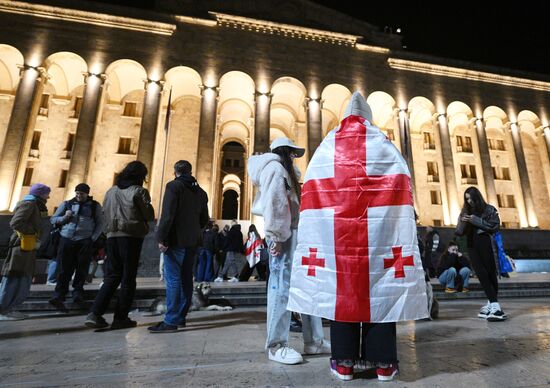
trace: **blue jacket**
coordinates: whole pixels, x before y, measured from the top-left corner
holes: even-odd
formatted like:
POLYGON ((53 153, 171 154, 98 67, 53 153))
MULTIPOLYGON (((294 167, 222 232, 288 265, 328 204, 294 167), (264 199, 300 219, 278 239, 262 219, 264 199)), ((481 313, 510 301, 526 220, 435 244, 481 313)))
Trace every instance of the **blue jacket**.
POLYGON ((50 221, 52 225, 61 227, 61 236, 72 240, 77 241, 90 238, 95 242, 103 231, 104 227, 104 220, 102 206, 90 197, 83 205, 75 200, 64 201, 57 209, 50 221), (66 217, 64 213, 68 210, 72 210, 72 217, 66 217), (95 206, 95 219, 93 216, 94 213, 93 206, 95 206))

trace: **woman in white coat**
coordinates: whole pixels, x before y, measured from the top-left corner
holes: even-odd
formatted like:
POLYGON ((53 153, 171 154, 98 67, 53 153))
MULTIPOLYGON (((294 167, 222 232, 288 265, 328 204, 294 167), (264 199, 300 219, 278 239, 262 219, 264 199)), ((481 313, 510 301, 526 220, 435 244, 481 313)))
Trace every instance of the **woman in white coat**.
MULTIPOLYGON (((292 261, 297 241, 297 231, 300 209, 300 185, 298 179, 299 173, 292 160, 303 156, 305 151, 287 138, 279 138, 274 140, 270 147, 271 153, 249 157, 248 170, 254 185, 259 187, 259 192, 253 206, 253 213, 263 215, 266 239, 269 249, 269 262, 270 274, 268 288, 267 319, 267 335, 266 346, 270 360, 286 364, 296 364, 303 361, 301 354, 288 345, 288 341, 291 312, 286 309, 288 301, 292 261)), ((324 335, 321 318, 302 315, 304 344, 304 354, 330 353, 330 342, 324 339, 324 335)))

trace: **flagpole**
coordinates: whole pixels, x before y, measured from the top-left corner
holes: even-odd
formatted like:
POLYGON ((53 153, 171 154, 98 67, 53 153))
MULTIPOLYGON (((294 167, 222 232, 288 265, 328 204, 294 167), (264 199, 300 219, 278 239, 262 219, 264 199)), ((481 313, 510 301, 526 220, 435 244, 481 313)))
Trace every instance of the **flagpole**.
POLYGON ((172 89, 171 85, 170 89, 167 110, 165 120, 165 125, 164 127, 166 135, 165 137, 164 154, 164 159, 162 165, 161 181, 161 185, 159 199, 159 215, 158 220, 160 220, 160 216, 162 211, 162 206, 164 186, 164 182, 166 162, 168 155, 167 155, 169 135, 170 131, 170 121, 171 105, 172 89))

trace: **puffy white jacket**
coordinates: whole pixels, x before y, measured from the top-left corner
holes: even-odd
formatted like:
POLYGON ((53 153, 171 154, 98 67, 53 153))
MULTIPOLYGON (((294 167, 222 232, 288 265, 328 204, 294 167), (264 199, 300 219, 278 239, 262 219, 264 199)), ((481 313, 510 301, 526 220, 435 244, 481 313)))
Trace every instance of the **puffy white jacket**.
MULTIPOLYGON (((277 242, 285 242, 291 235, 291 228, 293 217, 297 220, 299 216, 299 199, 294 190, 289 189, 291 180, 287 172, 281 163, 280 156, 273 153, 266 153, 266 154, 251 156, 248 162, 248 172, 254 185, 259 187, 260 193, 260 201, 264 220, 265 234, 268 239, 277 242), (291 209, 296 209, 298 214, 291 214, 291 209), (292 201, 292 207, 289 201, 292 201)), ((298 177, 300 172, 295 168, 298 177)))

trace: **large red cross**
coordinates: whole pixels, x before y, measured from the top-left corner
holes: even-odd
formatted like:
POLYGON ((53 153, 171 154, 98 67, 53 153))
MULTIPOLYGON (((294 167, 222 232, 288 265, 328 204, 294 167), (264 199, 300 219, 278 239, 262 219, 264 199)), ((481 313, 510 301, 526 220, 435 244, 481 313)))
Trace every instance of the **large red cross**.
POLYGON ((309 248, 309 256, 302 256, 302 265, 307 265, 308 267, 308 271, 307 275, 310 276, 316 276, 316 272, 315 270, 316 266, 324 268, 325 266, 325 259, 321 258, 317 258, 317 248, 309 248))
POLYGON ((302 190, 301 210, 329 208, 334 209, 334 235, 337 277, 337 294, 335 314, 335 320, 344 320, 348 317, 352 316, 366 322, 370 322, 370 298, 368 240, 368 207, 413 205, 409 176, 405 174, 367 176, 366 129, 363 118, 351 115, 345 118, 335 136, 334 177, 306 181, 302 190))
POLYGON ((387 268, 395 267, 395 278, 405 278, 404 266, 414 266, 413 255, 404 257, 402 255, 402 247, 400 246, 398 247, 392 247, 393 258, 384 258, 384 269, 389 269, 387 268))

